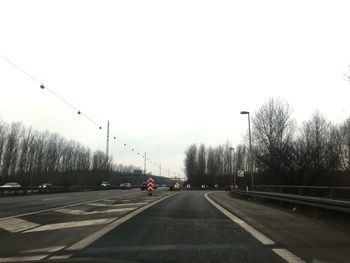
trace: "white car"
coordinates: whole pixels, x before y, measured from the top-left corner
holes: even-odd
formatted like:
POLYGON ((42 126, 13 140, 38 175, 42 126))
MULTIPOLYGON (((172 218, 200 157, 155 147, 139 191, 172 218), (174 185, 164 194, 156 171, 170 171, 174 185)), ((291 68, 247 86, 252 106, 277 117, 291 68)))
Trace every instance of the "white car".
POLYGON ((9 182, 11 183, 5 183, 5 184, 0 186, 2 188, 20 188, 21 186, 20 184, 13 182, 9 182))

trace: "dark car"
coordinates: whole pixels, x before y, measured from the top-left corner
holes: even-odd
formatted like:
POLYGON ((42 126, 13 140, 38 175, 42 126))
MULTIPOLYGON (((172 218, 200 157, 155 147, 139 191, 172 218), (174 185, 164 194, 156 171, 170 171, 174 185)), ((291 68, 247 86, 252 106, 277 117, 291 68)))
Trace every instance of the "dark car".
POLYGON ((140 186, 141 191, 142 190, 146 190, 147 188, 147 182, 142 182, 140 186))
POLYGON ((101 187, 106 188, 110 186, 110 185, 107 181, 103 181, 101 184, 101 187))
POLYGON ((120 183, 120 188, 123 189, 132 189, 132 185, 129 183, 122 183, 121 185, 120 183))
POLYGON ((50 183, 44 183, 40 185, 39 184, 39 188, 45 189, 49 189, 52 188, 52 184, 50 183))

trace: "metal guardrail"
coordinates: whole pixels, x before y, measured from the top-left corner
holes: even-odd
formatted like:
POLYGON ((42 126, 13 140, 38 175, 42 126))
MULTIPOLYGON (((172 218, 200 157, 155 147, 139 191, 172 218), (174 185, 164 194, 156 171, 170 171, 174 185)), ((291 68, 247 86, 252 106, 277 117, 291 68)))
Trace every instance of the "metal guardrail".
POLYGON ((255 185, 253 191, 281 193, 296 195, 306 196, 310 196, 326 198, 342 200, 350 200, 350 187, 340 187, 318 186, 308 186, 286 185, 255 185))
POLYGON ((0 196, 18 195, 39 194, 58 193, 73 192, 94 191, 103 190, 122 189, 118 186, 101 187, 99 186, 74 186, 68 187, 54 186, 52 187, 45 188, 33 187, 27 187, 5 188, 0 188, 0 196))
POLYGON ((260 198, 277 200, 292 203, 299 204, 321 208, 336 211, 340 211, 350 213, 350 201, 338 200, 324 198, 305 196, 276 193, 264 192, 255 191, 251 191, 233 190, 232 192, 240 195, 260 198))

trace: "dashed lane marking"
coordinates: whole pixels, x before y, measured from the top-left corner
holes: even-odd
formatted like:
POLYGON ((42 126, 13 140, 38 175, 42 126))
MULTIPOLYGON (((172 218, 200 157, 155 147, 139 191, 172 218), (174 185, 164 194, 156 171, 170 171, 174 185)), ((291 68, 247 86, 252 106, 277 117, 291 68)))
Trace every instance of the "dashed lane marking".
POLYGON ((132 208, 123 208, 111 209, 98 211, 88 212, 83 215, 86 215, 98 214, 109 213, 122 212, 134 210, 137 208, 134 207, 132 208))
POLYGON ((0 228, 1 228, 12 233, 22 232, 22 231, 26 230, 39 226, 39 224, 37 224, 27 221, 23 219, 17 218, 11 218, 9 219, 8 219, 0 221, 0 228))
POLYGON ((88 204, 88 205, 100 207, 113 207, 130 206, 135 206, 144 205, 148 203, 149 202, 136 202, 138 203, 134 203, 118 204, 110 204, 96 203, 92 203, 88 204))
POLYGON ((37 249, 28 250, 20 252, 22 253, 42 253, 40 252, 49 253, 56 252, 64 248, 66 246, 58 246, 54 247, 50 247, 37 249))
POLYGON ((58 209, 54 210, 54 212, 58 212, 72 215, 80 215, 86 212, 87 211, 81 210, 76 210, 72 209, 62 208, 63 209, 58 209))
POLYGON ((58 200, 65 199, 69 198, 66 196, 64 196, 62 197, 49 198, 43 199, 40 201, 45 201, 58 200))
MULTIPOLYGON (((237 224, 249 233, 255 238, 263 244, 266 245, 273 245, 276 243, 249 225, 239 218, 234 215, 224 208, 211 199, 208 195, 210 193, 206 193, 205 198, 215 207, 234 222, 237 224)), ((275 248, 271 250, 281 257, 286 261, 289 263, 306 263, 302 259, 298 257, 286 249, 279 248, 275 248)))
POLYGON ((55 260, 66 259, 70 258, 73 254, 67 254, 63 255, 59 255, 50 257, 49 260, 55 260))
POLYGON ((49 255, 36 255, 34 256, 26 256, 14 257, 10 257, 0 258, 0 262, 2 263, 13 262, 17 262, 32 261, 36 261, 41 260, 49 255))
POLYGON ((107 224, 111 222, 117 218, 104 218, 106 219, 101 219, 87 220, 70 222, 51 224, 44 225, 22 232, 25 233, 30 233, 34 232, 47 231, 54 230, 71 228, 78 227, 89 226, 96 225, 107 224))
POLYGON ((148 204, 128 214, 123 217, 116 220, 107 225, 101 229, 85 238, 73 245, 67 248, 66 250, 73 251, 75 251, 83 249, 98 239, 105 235, 112 230, 128 220, 135 216, 154 205, 172 196, 173 194, 166 196, 154 202, 148 204))
POLYGON ((295 255, 290 252, 286 249, 279 248, 275 248, 271 250, 274 252, 285 260, 289 263, 305 263, 305 261, 304 261, 295 255))

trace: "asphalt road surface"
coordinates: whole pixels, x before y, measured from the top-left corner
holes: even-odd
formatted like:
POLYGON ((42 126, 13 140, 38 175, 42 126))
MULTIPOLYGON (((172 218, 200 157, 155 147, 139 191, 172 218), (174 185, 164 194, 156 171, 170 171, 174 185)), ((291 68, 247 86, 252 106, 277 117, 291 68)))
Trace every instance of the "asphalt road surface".
POLYGON ((155 190, 153 196, 148 196, 147 192, 138 190, 129 191, 117 190, 106 191, 5 198, 0 199, 0 262, 20 262, 33 261, 58 262, 288 262, 292 263, 311 262, 349 262, 350 254, 349 249, 350 239, 349 235, 303 217, 282 210, 243 200, 232 198, 228 193, 222 192, 190 191, 171 192, 162 190, 155 190))

